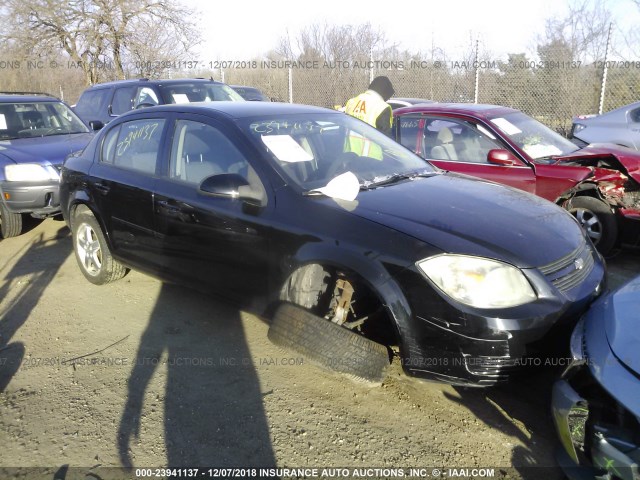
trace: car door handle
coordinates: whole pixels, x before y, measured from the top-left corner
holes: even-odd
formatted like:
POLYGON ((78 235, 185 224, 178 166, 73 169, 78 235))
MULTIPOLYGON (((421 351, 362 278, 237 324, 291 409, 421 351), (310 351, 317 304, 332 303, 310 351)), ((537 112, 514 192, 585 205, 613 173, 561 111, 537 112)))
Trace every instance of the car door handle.
POLYGON ((102 183, 98 183, 100 182, 94 184, 94 187, 100 194, 105 195, 109 193, 111 187, 102 183))
POLYGON ((173 213, 177 213, 181 212, 181 208, 179 206, 172 202, 166 201, 158 201, 157 204, 159 208, 167 212, 173 213))
POLYGON ((177 203, 174 201, 167 201, 161 200, 156 202, 157 206, 157 213, 161 212, 170 217, 178 218, 179 220, 187 222, 192 220, 191 215, 195 210, 195 208, 185 203, 177 203))

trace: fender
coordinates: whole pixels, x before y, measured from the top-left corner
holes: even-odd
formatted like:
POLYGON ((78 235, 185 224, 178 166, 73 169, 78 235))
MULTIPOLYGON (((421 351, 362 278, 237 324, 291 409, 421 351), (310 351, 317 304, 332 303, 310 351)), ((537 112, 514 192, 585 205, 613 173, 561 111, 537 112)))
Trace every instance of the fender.
POLYGON ((71 230, 71 217, 77 208, 81 206, 87 207, 94 215, 100 226, 111 251, 113 251, 113 245, 110 233, 107 228, 101 216, 97 214, 90 196, 85 190, 75 190, 68 201, 68 207, 63 209, 63 217, 67 225, 71 230))
POLYGON ((593 197, 594 196, 608 204, 611 204, 602 196, 597 184, 589 182, 583 182, 585 183, 580 183, 565 192, 557 198, 554 203, 562 207, 566 202, 580 193, 587 192, 594 193, 593 197))
MULTIPOLYGON (((399 334, 398 338, 401 342, 400 348, 403 356, 407 354, 404 343, 409 339, 411 330, 409 326, 412 316, 411 308, 402 290, 383 263, 379 259, 379 255, 372 255, 367 252, 360 253, 351 249, 325 243, 307 243, 300 248, 290 260, 289 265, 286 266, 278 286, 278 293, 282 289, 287 279, 297 270, 307 265, 314 264, 325 265, 357 275, 371 290, 378 298, 384 307, 399 334)), ((394 265, 399 270, 403 270, 410 265, 394 265)))

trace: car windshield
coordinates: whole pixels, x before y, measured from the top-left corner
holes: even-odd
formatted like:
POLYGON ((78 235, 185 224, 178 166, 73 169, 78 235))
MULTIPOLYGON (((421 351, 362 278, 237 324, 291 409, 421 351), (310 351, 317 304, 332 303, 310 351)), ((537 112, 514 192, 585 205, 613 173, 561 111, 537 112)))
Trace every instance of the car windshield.
POLYGON ((528 116, 521 112, 516 112, 491 119, 491 122, 515 143, 534 160, 542 160, 554 156, 559 156, 569 154, 579 149, 576 145, 536 120, 528 116))
POLYGON ((337 177, 348 172, 357 179, 362 189, 385 185, 416 176, 436 172, 435 167, 367 124, 345 114, 313 114, 285 115, 274 118, 256 118, 242 121, 240 126, 259 148, 267 153, 279 170, 294 183, 307 192, 324 186, 337 177))
POLYGON ((173 83, 159 87, 167 103, 172 104, 215 101, 245 101, 238 93, 228 86, 224 84, 197 82, 186 82, 184 83, 173 83))
POLYGON ((81 133, 85 133, 89 131, 85 124, 65 104, 58 102, 35 102, 31 103, 0 103, 0 140, 9 140, 23 138, 81 133))

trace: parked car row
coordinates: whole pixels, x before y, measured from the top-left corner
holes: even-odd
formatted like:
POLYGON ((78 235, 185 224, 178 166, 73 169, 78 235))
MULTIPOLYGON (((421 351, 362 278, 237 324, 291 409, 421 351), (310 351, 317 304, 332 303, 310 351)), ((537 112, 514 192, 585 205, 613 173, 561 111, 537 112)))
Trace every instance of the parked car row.
POLYGON ((398 357, 406 374, 468 386, 490 386, 507 380, 564 331, 569 331, 584 313, 571 338, 572 363, 554 388, 553 413, 564 451, 559 458, 570 474, 587 467, 589 474, 636 478, 640 451, 637 342, 633 314, 639 289, 637 282, 606 296, 605 264, 602 255, 621 242, 637 244, 639 155, 629 150, 602 146, 578 147, 519 111, 496 106, 424 103, 421 99, 398 99, 412 105, 395 110, 394 140, 342 112, 307 106, 245 101, 225 84, 206 80, 149 81, 145 79, 95 85, 84 93, 75 108, 96 133, 59 100, 44 96, 0 96, 0 223, 4 237, 17 235, 22 212, 46 217, 60 212, 71 229, 76 262, 88 281, 100 285, 120 279, 134 268, 166 280, 180 282, 241 303, 262 303, 273 315, 268 337, 277 344, 300 351, 317 362, 360 379, 380 382, 391 357, 398 357))

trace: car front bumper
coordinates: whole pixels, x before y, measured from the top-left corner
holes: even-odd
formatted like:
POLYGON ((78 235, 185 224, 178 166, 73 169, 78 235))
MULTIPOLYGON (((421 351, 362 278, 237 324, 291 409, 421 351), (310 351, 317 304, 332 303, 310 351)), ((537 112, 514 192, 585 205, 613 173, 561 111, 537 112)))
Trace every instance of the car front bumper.
POLYGON ((38 217, 45 217, 54 215, 60 213, 59 186, 59 182, 53 180, 45 182, 9 182, 5 181, 0 183, 0 192, 3 201, 11 213, 28 213, 38 217))
POLYGON ((430 288, 425 279, 416 269, 408 269, 396 278, 405 293, 412 312, 408 327, 403 334, 402 363, 407 374, 469 386, 489 386, 508 380, 511 375, 528 367, 557 366, 557 361, 563 359, 544 357, 550 351, 556 354, 564 348, 574 324, 589 306, 606 288, 605 266, 598 253, 586 246, 593 258, 590 269, 574 282, 569 284, 542 271, 533 269, 525 273, 538 293, 538 299, 531 303, 507 309, 483 311, 459 304, 430 288), (555 288, 559 285, 564 289, 555 288))

